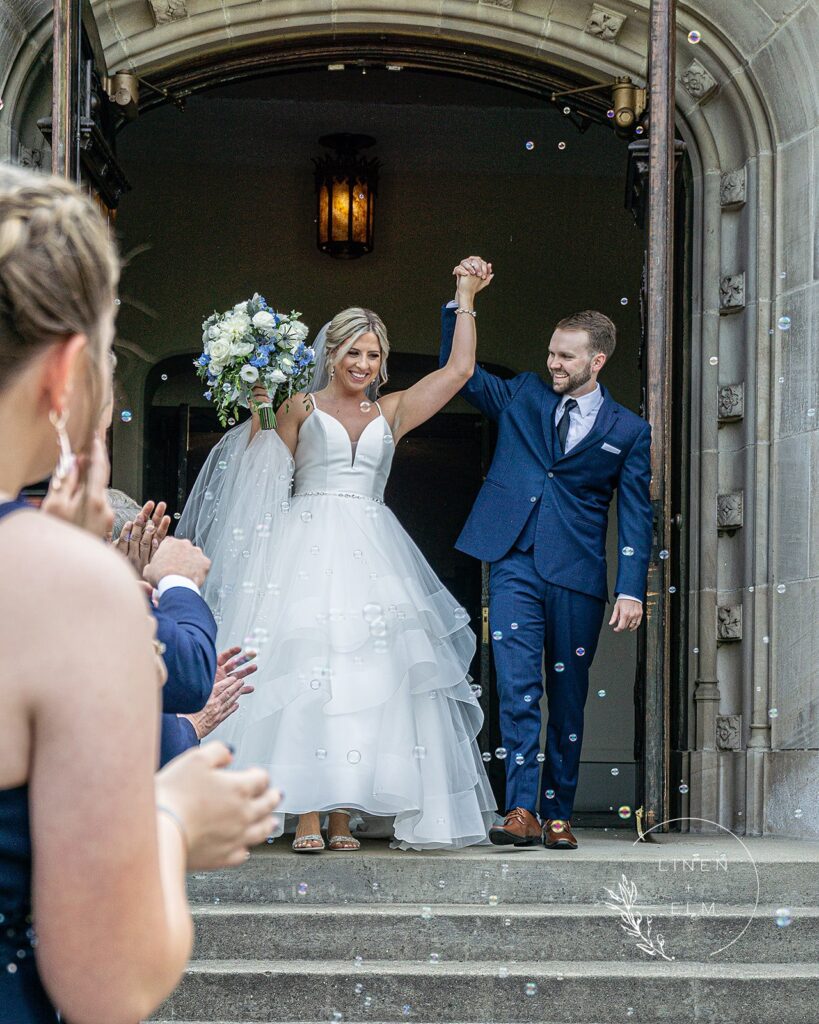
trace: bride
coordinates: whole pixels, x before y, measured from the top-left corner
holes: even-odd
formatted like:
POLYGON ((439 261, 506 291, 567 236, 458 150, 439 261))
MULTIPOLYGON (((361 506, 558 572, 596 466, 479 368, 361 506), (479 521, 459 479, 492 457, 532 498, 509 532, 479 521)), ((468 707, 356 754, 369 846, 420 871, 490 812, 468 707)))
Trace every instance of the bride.
MULTIPOLYGON (((388 336, 382 320, 368 309, 347 308, 326 325, 316 343, 316 373, 308 392, 295 395, 278 410, 276 430, 261 430, 257 405, 250 420, 230 430, 208 456, 176 532, 202 546, 213 562, 204 593, 215 614, 221 646, 242 642, 257 649, 256 693, 213 733, 235 748, 235 766, 263 765, 283 793, 280 808, 299 818, 293 850, 313 853, 325 849, 319 816, 329 811, 329 847, 333 850, 359 849, 348 825, 351 811, 393 818, 394 845, 404 849, 454 848, 484 841, 496 807, 475 739, 484 720, 467 675, 476 644, 466 613, 444 587, 382 499, 397 441, 445 407, 474 372, 476 337, 473 297, 492 280, 491 264, 485 278, 456 267, 458 318, 449 362, 408 389, 378 398, 379 385, 387 380, 388 336)), ((253 398, 270 401, 260 387, 253 398)))

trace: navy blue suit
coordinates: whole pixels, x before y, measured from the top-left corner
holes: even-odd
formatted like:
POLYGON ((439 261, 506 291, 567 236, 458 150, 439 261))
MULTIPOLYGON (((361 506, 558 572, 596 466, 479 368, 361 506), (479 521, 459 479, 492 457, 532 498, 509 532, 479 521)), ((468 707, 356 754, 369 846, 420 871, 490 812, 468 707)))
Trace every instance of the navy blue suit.
MULTIPOLYGON (((455 547, 490 564, 490 624, 497 675, 502 735, 507 751, 507 811, 519 805, 546 818, 571 818, 578 775, 589 670, 596 649, 608 595, 605 547, 609 506, 616 490, 620 552, 615 592, 644 599, 652 536, 652 513, 649 498, 650 464, 650 425, 612 399, 606 389, 592 431, 564 455, 555 430, 555 413, 561 397, 534 373, 524 373, 505 381, 478 367, 461 394, 498 425, 498 441, 490 470, 455 547), (541 663, 544 653, 549 719, 539 801, 540 699, 543 692, 541 663)), ((441 364, 448 360, 457 314, 445 306, 442 318, 441 364)))
POLYGON ((163 594, 154 612, 157 622, 157 638, 165 647, 163 657, 167 669, 168 677, 162 692, 163 705, 160 767, 198 741, 195 732, 189 722, 177 718, 177 714, 193 713, 202 709, 211 695, 217 664, 217 654, 215 646, 217 627, 209 607, 201 596, 186 587, 172 587, 163 594))

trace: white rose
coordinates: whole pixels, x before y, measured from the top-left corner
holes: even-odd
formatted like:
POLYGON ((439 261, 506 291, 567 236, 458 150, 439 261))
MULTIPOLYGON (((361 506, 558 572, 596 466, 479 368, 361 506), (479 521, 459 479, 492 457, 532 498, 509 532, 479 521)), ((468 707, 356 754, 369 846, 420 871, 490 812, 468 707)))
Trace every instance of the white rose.
POLYGON ((218 337, 221 333, 219 325, 212 325, 207 328, 207 335, 208 339, 212 340, 218 337))
POLYGON ((279 359, 279 364, 283 369, 288 370, 292 369, 294 365, 294 360, 288 355, 282 355, 279 359))
POLYGON ((275 369, 270 371, 266 374, 266 378, 269 383, 276 384, 280 384, 285 382, 287 378, 285 374, 280 369, 275 369))
POLYGON ((231 345, 231 355, 241 357, 249 355, 254 351, 255 346, 252 342, 238 341, 234 341, 231 345))
POLYGON ((231 345, 229 340, 225 336, 220 336, 210 341, 209 352, 211 359, 211 363, 225 364, 231 357, 231 345))
POLYGON ((257 368, 249 364, 245 364, 240 371, 240 377, 249 384, 255 384, 259 377, 259 372, 257 368))
POLYGON ((275 318, 269 311, 262 310, 254 315, 252 319, 253 325, 258 329, 266 333, 272 333, 275 329, 276 325, 275 318))

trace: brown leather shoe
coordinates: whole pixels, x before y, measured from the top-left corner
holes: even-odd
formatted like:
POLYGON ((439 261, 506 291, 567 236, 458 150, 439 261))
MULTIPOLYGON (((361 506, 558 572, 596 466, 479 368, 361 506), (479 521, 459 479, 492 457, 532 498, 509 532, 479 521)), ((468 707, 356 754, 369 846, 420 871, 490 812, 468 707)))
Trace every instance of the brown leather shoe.
POLYGON ((507 813, 502 826, 492 826, 489 831, 489 840, 496 845, 513 845, 518 847, 536 845, 540 840, 541 834, 540 825, 532 813, 520 806, 507 813))
POLYGON ((543 844, 548 849, 576 849, 578 845, 577 840, 572 833, 570 821, 559 819, 548 819, 543 826, 543 844))

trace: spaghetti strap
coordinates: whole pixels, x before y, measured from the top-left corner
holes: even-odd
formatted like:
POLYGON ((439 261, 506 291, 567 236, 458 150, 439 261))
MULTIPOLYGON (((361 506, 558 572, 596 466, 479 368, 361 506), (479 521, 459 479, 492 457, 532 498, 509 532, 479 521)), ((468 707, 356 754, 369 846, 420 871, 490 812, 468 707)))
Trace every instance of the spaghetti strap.
POLYGON ((313 406, 314 410, 318 411, 318 406, 315 398, 314 393, 310 392, 308 396, 313 406))
POLYGON ((383 412, 379 403, 378 400, 374 400, 374 404, 375 404, 382 418, 385 418, 383 412))

